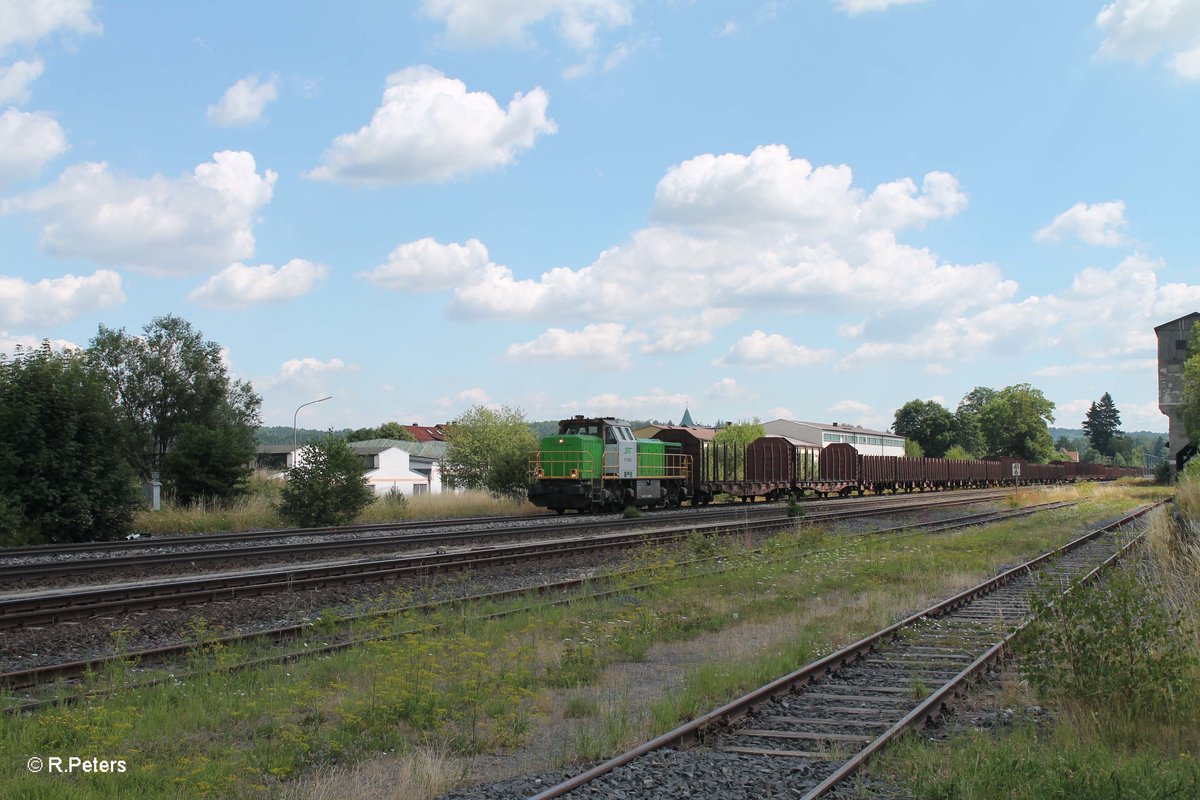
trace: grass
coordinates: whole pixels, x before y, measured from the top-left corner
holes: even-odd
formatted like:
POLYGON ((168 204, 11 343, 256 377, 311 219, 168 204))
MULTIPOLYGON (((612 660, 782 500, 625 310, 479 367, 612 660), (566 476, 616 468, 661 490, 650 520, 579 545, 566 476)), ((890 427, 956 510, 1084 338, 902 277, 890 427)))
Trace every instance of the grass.
POLYGON ((1051 709, 1048 717, 1026 718, 1019 714, 1015 725, 996 734, 977 732, 959 736, 942 745, 931 745, 913 736, 872 765, 873 774, 910 786, 915 798, 1064 798, 1190 798, 1200 796, 1200 582, 1200 480, 1184 478, 1178 486, 1175 511, 1158 510, 1147 523, 1146 548, 1096 586, 1080 590, 1046 609, 1021 645, 1021 677, 1026 697, 1051 709))
MULTIPOLYGON (((378 762, 413 776, 404 796, 419 800, 437 795, 446 781, 458 781, 474 756, 520 748, 546 723, 568 723, 553 745, 540 748, 537 757, 558 762, 601 756, 693 716, 886 624, 898 614, 928 603, 1014 560, 1058 545, 1088 520, 1111 516, 1144 494, 1138 487, 1089 490, 1082 506, 953 534, 842 538, 807 528, 777 537, 759 552, 701 539, 684 546, 713 553, 730 569, 723 573, 684 577, 672 551, 646 550, 636 560, 642 570, 617 588, 659 578, 680 580, 560 607, 531 606, 530 610, 487 622, 467 617, 531 604, 527 598, 375 621, 363 631, 389 632, 417 628, 418 632, 331 655, 236 673, 210 673, 32 716, 0 719, 0 751, 19 757, 0 760, 0 796, 69 798, 121 797, 286 797, 374 796, 378 762), (700 653, 724 652, 724 658, 706 659, 685 671, 680 691, 635 699, 599 690, 614 669, 690 644, 700 653), (77 752, 128 760, 130 772, 120 776, 79 775, 50 779, 25 773, 25 758, 77 752), (754 646, 738 638, 757 630, 754 646)), ((238 653, 207 647, 212 631, 198 631, 195 660, 225 661, 238 653)))
MULTIPOLYGON (((224 504, 206 501, 183 505, 166 500, 159 511, 144 510, 135 515, 132 528, 141 533, 164 535, 222 531, 258 530, 288 527, 277 511, 281 481, 269 477, 269 473, 258 472, 251 480, 248 494, 224 504)), ((521 515, 535 513, 539 510, 523 499, 498 497, 483 491, 446 492, 405 497, 401 503, 382 496, 364 509, 353 522, 358 523, 381 523, 409 520, 424 520, 476 516, 521 515)))

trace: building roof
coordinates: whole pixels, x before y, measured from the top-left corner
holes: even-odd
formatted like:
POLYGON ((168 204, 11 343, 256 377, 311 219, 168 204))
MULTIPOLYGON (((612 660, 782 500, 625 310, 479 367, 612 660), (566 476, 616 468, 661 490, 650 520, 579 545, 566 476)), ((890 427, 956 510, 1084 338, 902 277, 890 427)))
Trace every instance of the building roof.
POLYGON ((256 445, 255 452, 259 454, 283 454, 290 453, 295 449, 292 444, 272 445, 260 445, 256 445))
POLYGON ((773 421, 807 426, 829 432, 850 432, 889 437, 899 439, 905 439, 901 435, 891 432, 874 430, 863 427, 837 423, 824 423, 783 419, 773 421))
POLYGON ((690 414, 690 410, 685 407, 685 411, 683 416, 680 422, 680 427, 695 427, 695 424, 690 414))
POLYGON ((648 438, 654 438, 657 433, 663 431, 685 431, 691 434, 695 438, 702 441, 712 441, 717 433, 717 429, 709 427, 697 426, 667 425, 652 425, 638 430, 644 431, 650 428, 658 429, 648 438))
POLYGON ((410 442, 412 441, 380 438, 349 443, 357 452, 368 453, 377 453, 389 448, 395 448, 406 452, 415 457, 437 459, 444 456, 448 445, 443 441, 410 442), (360 447, 377 449, 359 450, 360 447))
POLYGON ((1181 323, 1200 321, 1200 312, 1192 312, 1181 317, 1161 324, 1154 328, 1155 331, 1172 327, 1186 327, 1190 328, 1190 325, 1181 325, 1181 323))
POLYGON ((445 424, 430 426, 422 426, 415 423, 411 425, 403 426, 414 438, 419 443, 428 442, 432 441, 437 442, 441 442, 445 441, 445 424))

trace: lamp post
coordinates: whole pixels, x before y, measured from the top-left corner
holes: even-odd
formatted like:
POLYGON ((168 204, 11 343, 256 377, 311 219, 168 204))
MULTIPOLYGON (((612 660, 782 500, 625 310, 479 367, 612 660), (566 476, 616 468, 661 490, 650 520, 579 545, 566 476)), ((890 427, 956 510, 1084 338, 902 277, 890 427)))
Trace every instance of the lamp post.
POLYGON ((332 396, 327 396, 322 398, 304 403, 299 406, 294 413, 293 430, 293 441, 292 464, 293 467, 297 465, 297 420, 299 410, 306 406, 325 401, 332 398, 332 396))

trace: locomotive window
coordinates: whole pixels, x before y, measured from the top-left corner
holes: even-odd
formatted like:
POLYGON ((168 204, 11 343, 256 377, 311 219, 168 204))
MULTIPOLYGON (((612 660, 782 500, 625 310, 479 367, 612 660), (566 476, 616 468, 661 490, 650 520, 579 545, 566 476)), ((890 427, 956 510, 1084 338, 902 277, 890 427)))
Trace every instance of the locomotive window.
POLYGON ((609 427, 605 429, 605 444, 616 444, 617 440, 613 428, 609 427))

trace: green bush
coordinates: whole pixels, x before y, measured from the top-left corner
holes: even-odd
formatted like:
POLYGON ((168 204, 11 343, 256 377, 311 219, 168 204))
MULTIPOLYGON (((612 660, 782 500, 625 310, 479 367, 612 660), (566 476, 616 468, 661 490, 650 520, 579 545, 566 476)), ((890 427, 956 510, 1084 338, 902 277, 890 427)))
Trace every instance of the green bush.
POLYGON ((1022 672, 1037 691, 1047 697, 1081 702, 1103 709, 1127 708, 1168 715, 1189 694, 1196 663, 1188 647, 1184 621, 1172 618, 1160 587, 1140 581, 1134 568, 1112 571, 1097 586, 1079 587, 1064 596, 1057 585, 1045 585, 1030 598, 1035 617, 1027 629, 1025 641, 1031 656, 1022 662, 1022 672))
POLYGON ((374 494, 363 477, 362 462, 345 441, 329 433, 321 439, 308 445, 297 455, 302 455, 301 462, 290 470, 281 493, 279 512, 284 519, 299 526, 314 526, 343 524, 352 520, 374 500, 374 494))

